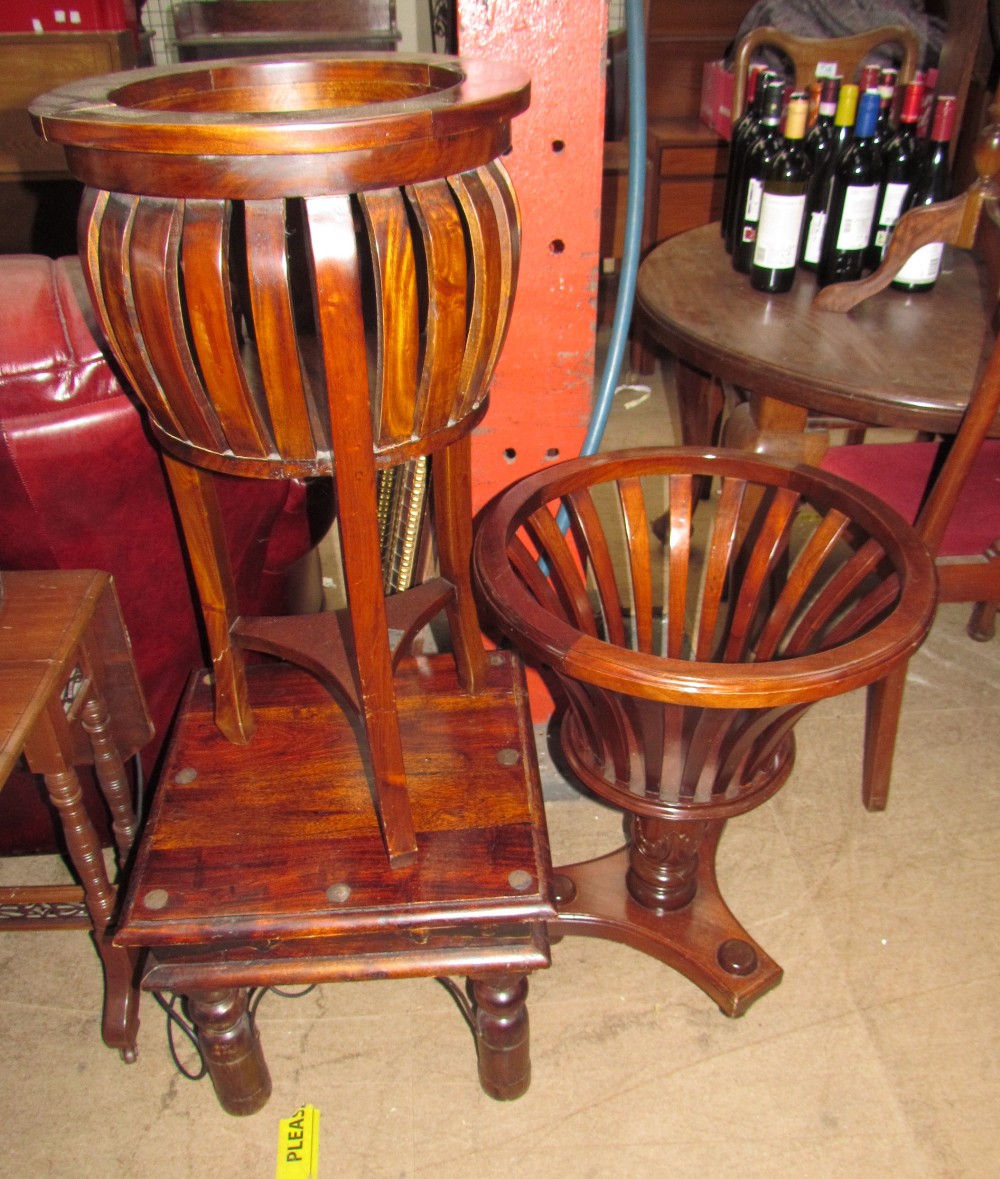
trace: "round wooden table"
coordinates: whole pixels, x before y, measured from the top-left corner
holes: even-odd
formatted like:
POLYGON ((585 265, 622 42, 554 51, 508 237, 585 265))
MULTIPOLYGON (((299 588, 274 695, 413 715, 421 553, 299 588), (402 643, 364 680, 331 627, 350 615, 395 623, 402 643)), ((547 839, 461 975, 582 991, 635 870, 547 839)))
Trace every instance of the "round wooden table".
MULTIPOLYGON (((939 433, 954 433, 992 340, 988 331, 987 298, 980 268, 966 251, 948 250, 943 274, 932 292, 916 295, 886 289, 846 314, 814 309, 815 279, 801 271, 790 294, 769 296, 753 290, 747 277, 734 271, 722 243, 717 222, 671 238, 654 248, 639 269, 636 303, 645 329, 678 359, 677 384, 684 443, 711 444, 723 403, 718 382, 729 382, 748 392, 747 406, 726 425, 726 444, 792 459, 818 462, 829 442, 824 429, 806 431, 807 416, 939 433)), ((1000 435, 1000 418, 991 432, 1000 435)))

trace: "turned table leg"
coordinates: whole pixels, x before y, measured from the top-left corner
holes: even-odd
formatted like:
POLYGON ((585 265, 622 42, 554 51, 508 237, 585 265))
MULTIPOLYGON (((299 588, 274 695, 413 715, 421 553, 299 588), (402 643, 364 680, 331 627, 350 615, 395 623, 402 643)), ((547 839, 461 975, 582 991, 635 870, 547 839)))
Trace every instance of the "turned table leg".
POLYGON ((230 1114, 243 1117, 257 1112, 266 1104, 271 1092, 271 1081, 257 1032, 248 1009, 248 992, 244 987, 222 990, 189 993, 186 997, 188 1014, 197 1031, 199 1045, 220 1104, 230 1114))
POLYGON ((475 1012, 475 1032, 477 1041, 479 1074, 482 1087, 488 1095, 498 1100, 513 1100, 527 1092, 530 1081, 530 1051, 528 1015, 526 1005, 528 981, 524 975, 501 975, 473 980, 472 989, 475 1012))
POLYGON ((136 1045, 139 999, 136 977, 136 956, 134 952, 116 947, 110 941, 108 930, 115 906, 115 892, 107 877, 100 841, 84 805, 79 778, 72 766, 46 774, 44 778, 51 802, 58 811, 69 855, 82 885, 85 903, 93 926, 93 936, 104 970, 105 996, 102 1024, 102 1036, 109 1047, 118 1049, 124 1061, 131 1063, 137 1059, 136 1045))
POLYGON ((137 818, 130 798, 128 777, 122 757, 112 737, 110 729, 111 722, 106 703, 93 688, 83 709, 82 724, 89 737, 94 760, 95 772, 112 816, 113 831, 120 865, 124 866, 137 832, 137 818))

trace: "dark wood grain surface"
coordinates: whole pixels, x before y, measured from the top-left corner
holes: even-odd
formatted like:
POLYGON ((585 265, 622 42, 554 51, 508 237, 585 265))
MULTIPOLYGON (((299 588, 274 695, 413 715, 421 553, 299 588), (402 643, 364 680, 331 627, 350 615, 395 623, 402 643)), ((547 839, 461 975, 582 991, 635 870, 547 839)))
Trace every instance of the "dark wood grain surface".
MULTIPOLYGON (((948 251, 945 270, 933 291, 915 296, 888 289, 845 315, 814 309, 815 280, 801 272, 790 294, 770 296, 752 290, 747 277, 734 271, 722 244, 717 223, 671 238, 652 251, 640 268, 636 304, 651 334, 683 362, 749 390, 824 415, 833 415, 869 424, 948 433, 955 431, 991 342, 987 330, 986 295, 979 267, 966 252, 948 251)), ((991 432, 1000 435, 1000 420, 991 432)))

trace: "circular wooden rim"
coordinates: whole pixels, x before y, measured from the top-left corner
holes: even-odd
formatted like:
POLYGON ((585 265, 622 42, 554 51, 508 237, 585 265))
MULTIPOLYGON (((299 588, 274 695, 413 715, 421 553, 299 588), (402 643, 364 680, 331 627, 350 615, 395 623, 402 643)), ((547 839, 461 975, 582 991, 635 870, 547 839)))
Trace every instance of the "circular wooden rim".
POLYGON ((79 149, 187 156, 296 155, 391 148, 425 139, 449 138, 489 121, 506 122, 527 108, 531 94, 528 76, 516 66, 484 59, 387 53, 322 53, 272 57, 244 57, 128 71, 78 80, 39 96, 29 108, 37 130, 46 140, 79 149), (391 94, 387 100, 311 106, 307 109, 196 109, 214 101, 214 96, 251 94, 255 86, 271 95, 305 93, 339 82, 361 92, 382 86, 391 94))
POLYGON ((473 562, 478 590, 503 630, 531 656, 573 678, 626 695, 711 707, 730 707, 738 680, 741 707, 758 707, 819 700, 882 679, 922 643, 934 614, 937 582, 932 558, 910 525, 889 506, 841 478, 812 467, 761 459, 736 450, 685 448, 646 448, 570 460, 526 477, 503 492, 485 509, 475 541, 473 562), (827 651, 764 663, 720 663, 670 659, 631 650, 585 635, 544 609, 525 588, 508 560, 508 542, 532 511, 571 491, 628 476, 639 477, 672 473, 730 475, 793 488, 847 512, 881 542, 900 577, 900 600, 888 616, 863 635, 827 651))

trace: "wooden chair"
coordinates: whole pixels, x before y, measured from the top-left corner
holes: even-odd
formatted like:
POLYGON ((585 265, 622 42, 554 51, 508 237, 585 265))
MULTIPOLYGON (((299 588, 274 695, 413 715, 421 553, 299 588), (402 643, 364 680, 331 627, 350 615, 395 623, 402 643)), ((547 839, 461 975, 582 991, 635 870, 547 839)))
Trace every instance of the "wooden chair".
MULTIPOLYGON (((824 455, 822 466, 880 495, 911 521, 937 560, 941 601, 977 603, 968 628, 973 638, 986 640, 993 636, 995 615, 1000 598, 1000 495, 1000 441, 986 439, 1000 408, 1000 337, 996 336, 1000 295, 1000 215, 997 204, 1000 169, 1000 125, 994 124, 983 130, 974 153, 978 178, 964 195, 944 203, 910 211, 898 222, 881 268, 859 282, 830 286, 817 294, 814 306, 845 313, 886 287, 913 251, 936 240, 977 251, 983 262, 985 360, 958 433, 947 442, 879 443, 833 447, 824 455)), ((871 689, 865 742, 864 803, 871 810, 883 810, 887 802, 892 755, 902 700, 905 666, 871 689)))
POLYGON ((774 464, 732 451, 632 450, 565 462, 526 478, 493 500, 481 522, 473 554, 476 585, 489 616, 529 661, 550 672, 564 707, 560 730, 563 753, 582 784, 626 813, 631 838, 624 848, 588 863, 556 868, 557 919, 550 931, 600 936, 623 942, 681 970, 734 1016, 779 980, 782 971, 733 917, 715 883, 715 851, 725 821, 762 803, 783 785, 793 767, 795 723, 811 703, 873 682, 904 662, 925 637, 935 606, 935 581, 931 559, 911 528, 879 500, 811 467, 774 464), (720 480, 718 497, 698 503, 697 481, 708 476, 720 480), (667 512, 665 552, 653 525, 667 512))
POLYGON ((517 666, 484 650, 471 589, 470 432, 486 412, 489 381, 504 340, 517 274, 520 224, 513 190, 498 158, 510 144, 510 120, 528 105, 528 78, 516 69, 484 62, 388 55, 234 59, 92 80, 42 97, 33 108, 42 133, 66 145, 71 166, 88 185, 80 220, 81 254, 107 334, 146 405, 163 450, 200 593, 214 664, 209 682, 196 679, 182 708, 136 866, 118 941, 151 952, 143 986, 187 995, 219 1098, 230 1112, 253 1112, 268 1098, 267 1071, 247 1009, 247 988, 282 982, 464 973, 475 979, 477 1040, 483 1086, 496 1097, 517 1096, 528 1084, 524 974, 548 963, 544 919, 553 913, 544 825, 524 687, 517 666), (209 470, 255 479, 333 476, 348 602, 344 612, 303 618, 243 618, 234 596, 209 470), (384 597, 376 472, 429 454, 439 576, 384 597), (410 659, 411 639, 442 608, 450 621, 453 655, 410 659), (247 669, 245 648, 283 659, 247 669))
POLYGON ((743 37, 737 47, 734 60, 733 115, 735 121, 744 109, 748 71, 755 57, 763 48, 776 49, 787 58, 793 69, 792 85, 797 89, 804 89, 815 78, 817 65, 822 62, 836 62, 840 74, 846 82, 856 81, 862 64, 872 55, 873 51, 885 45, 897 45, 902 51, 898 84, 903 85, 910 81, 919 65, 919 42, 912 30, 904 26, 887 26, 878 27, 849 37, 824 39, 800 37, 771 26, 763 26, 753 29, 743 37))

